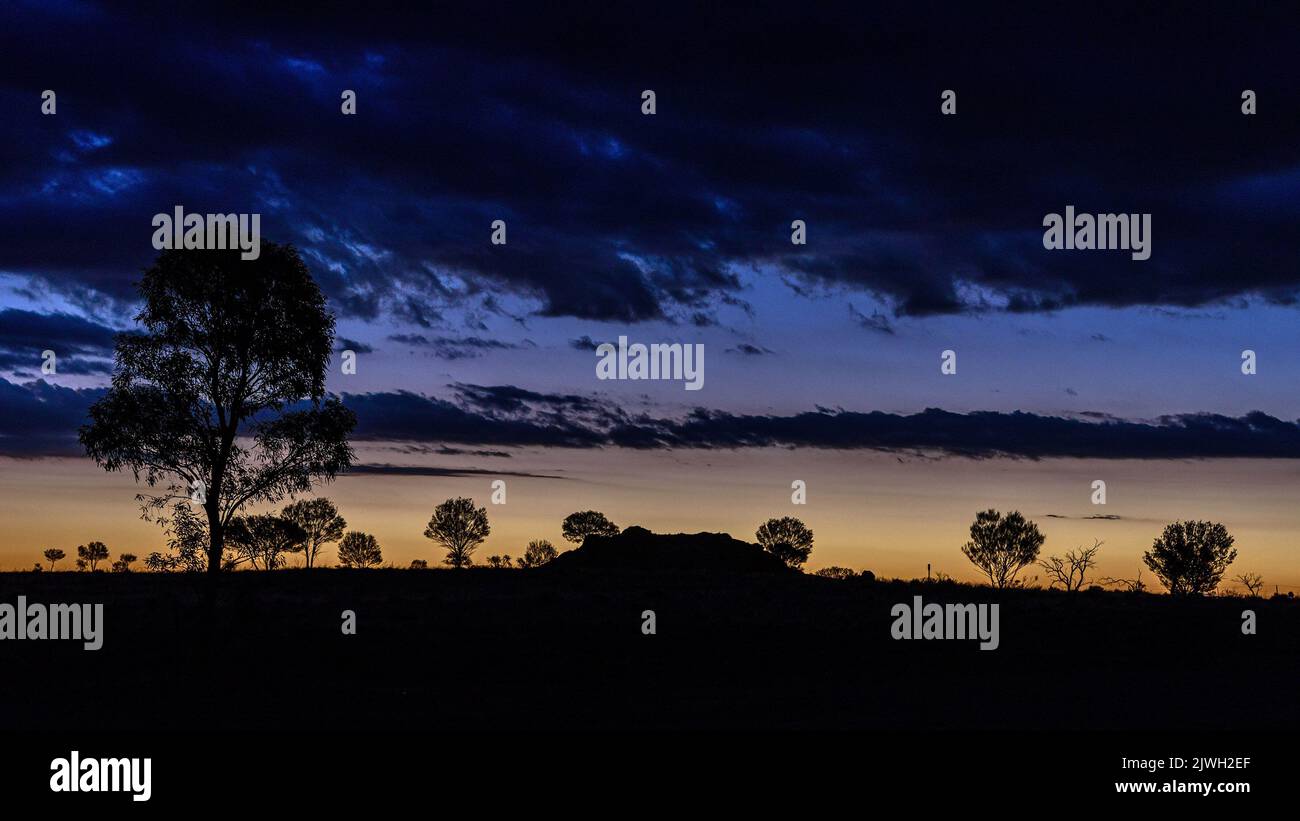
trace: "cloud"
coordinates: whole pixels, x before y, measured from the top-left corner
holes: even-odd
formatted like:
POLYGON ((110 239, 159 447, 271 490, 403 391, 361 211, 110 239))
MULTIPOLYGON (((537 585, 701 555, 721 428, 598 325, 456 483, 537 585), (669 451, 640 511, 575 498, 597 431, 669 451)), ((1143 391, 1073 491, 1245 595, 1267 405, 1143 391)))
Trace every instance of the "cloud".
POLYGON ((15 373, 40 371, 45 350, 55 351, 57 373, 68 375, 109 375, 113 368, 112 356, 116 331, 111 328, 73 314, 56 312, 47 314, 12 308, 0 309, 0 371, 15 373))
POLYGON ((445 336, 429 338, 418 334, 395 334, 387 337, 392 341, 412 347, 424 348, 438 358, 449 360, 454 360, 478 357, 489 351, 498 350, 517 350, 535 346, 527 340, 523 343, 513 343, 471 336, 458 338, 445 336))
MULTIPOLYGON (((456 384, 450 400, 403 391, 343 394, 344 403, 358 414, 354 440, 436 444, 442 446, 668 449, 733 449, 767 447, 862 450, 969 457, 1155 459, 1248 458, 1300 459, 1300 422, 1281 420, 1257 411, 1238 417, 1207 413, 1171 415, 1148 421, 1055 417, 1022 412, 956 413, 932 408, 911 414, 820 409, 791 415, 749 415, 697 409, 677 419, 632 414, 600 398, 538 392, 517 387, 456 384)), ((39 381, 18 384, 0 378, 0 454, 24 456, 68 455, 80 452, 75 437, 89 406, 105 389, 70 389, 39 381)))
POLYGON ((365 463, 351 466, 344 475, 380 475, 434 477, 501 476, 528 478, 563 479, 567 477, 512 471, 493 470, 474 468, 446 468, 430 466, 417 466, 365 463))
POLYGON ((75 105, 62 98, 56 133, 41 116, 0 118, 0 142, 17 148, 0 159, 1 270, 43 281, 69 298, 130 304, 136 275, 152 260, 149 218, 180 203, 196 212, 258 211, 267 237, 296 243, 344 317, 395 316, 424 328, 489 296, 510 295, 536 315, 600 320, 710 322, 713 307, 736 300, 748 276, 768 276, 806 294, 819 285, 872 296, 885 307, 860 322, 887 333, 889 316, 1144 305, 1183 310, 1249 298, 1294 306, 1300 287, 1290 238, 1300 233, 1295 153, 1300 125, 1273 120, 1251 129, 1217 77, 1264 76, 1274 99, 1300 99, 1300 82, 1289 69, 1286 10, 1253 13, 1252 36, 1209 41, 1200 17, 1138 9, 1118 29, 1049 7, 1024 14, 1014 29, 988 28, 981 9, 876 9, 848 3, 792 23, 780 7, 749 9, 740 23, 723 8, 664 7, 651 20, 624 6, 584 11, 582 25, 543 9, 399 11, 359 24, 354 15, 332 10, 258 20, 256 39, 217 12, 170 19, 163 4, 59 14, 26 6, 6 21, 11 36, 0 62, 0 101, 9 112, 30 107, 30 65, 45 66, 42 85, 76 89, 75 105), (1153 213, 1153 256, 1142 263, 1120 253, 1046 251, 1041 218, 1070 204, 1089 212, 1153 213), (1144 42, 1143 65, 1194 68, 1213 52, 1216 71, 1139 71, 1113 54, 1144 42), (938 90, 959 85, 958 116, 938 119, 938 90), (658 84, 659 112, 648 118, 638 110, 645 77, 658 84), (359 91, 356 118, 338 114, 340 87, 359 91), (795 215, 808 224, 809 245, 791 246, 787 228, 795 215), (488 241, 495 218, 508 223, 508 245, 488 241), (1043 72, 1042 65, 1089 65, 1087 72, 1043 72), (779 39, 781 60, 763 58, 779 39), (1225 116, 1205 115, 1217 99, 1225 116))
POLYGON ((0 455, 26 457, 78 455, 82 453, 76 437, 78 429, 86 420, 86 410, 106 391, 101 388, 74 389, 58 386, 40 379, 18 385, 0 377, 0 455))
POLYGON ((894 329, 888 318, 877 310, 869 316, 858 310, 850 303, 848 307, 850 316, 861 326, 869 330, 890 335, 895 333, 894 329))
POLYGON ((727 353, 735 353, 748 356, 756 356, 769 355, 774 352, 764 347, 748 343, 740 343, 734 348, 727 349, 727 353))
POLYGON ((370 345, 344 336, 338 336, 336 342, 336 351, 351 350, 359 354, 372 353, 376 350, 370 345))

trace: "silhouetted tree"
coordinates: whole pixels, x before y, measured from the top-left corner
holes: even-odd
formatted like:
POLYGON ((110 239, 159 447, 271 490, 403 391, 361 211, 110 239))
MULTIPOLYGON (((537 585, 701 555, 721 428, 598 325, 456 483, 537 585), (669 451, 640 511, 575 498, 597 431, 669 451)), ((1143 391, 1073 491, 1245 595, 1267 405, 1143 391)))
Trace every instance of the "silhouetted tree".
POLYGON ((77 553, 80 560, 92 571, 96 570, 97 564, 101 561, 106 561, 109 557, 109 552, 106 546, 102 542, 96 541, 92 541, 85 545, 78 546, 77 553))
MULTIPOLYGON (((159 518, 169 533, 168 547, 174 554, 174 568, 188 572, 206 572, 208 568, 208 551, 210 542, 205 519, 198 515, 189 500, 175 502, 170 516, 159 518)), ((226 544, 223 548, 223 567, 228 569, 237 563, 236 551, 226 544)))
POLYGON ((1143 557, 1145 565, 1153 571, 1172 595, 1201 595, 1214 591, 1230 563, 1235 560, 1237 553, 1233 546, 1234 541, 1222 524, 1205 521, 1183 521, 1169 524, 1143 557))
POLYGON ((572 513, 563 520, 562 527, 562 537, 568 541, 581 544, 588 535, 606 536, 617 536, 620 532, 619 527, 605 517, 603 513, 591 510, 572 513))
POLYGON ((472 565, 472 552, 491 534, 486 509, 481 507, 476 508, 472 499, 462 497, 447 500, 437 506, 424 533, 426 537, 436 542, 449 552, 445 563, 457 569, 472 565))
POLYGON ((542 566, 555 558, 558 554, 556 549, 548 540, 534 540, 529 542, 523 556, 518 562, 518 566, 525 569, 542 566))
POLYGON ((334 320, 326 311, 324 297, 293 247, 264 242, 257 260, 241 260, 239 250, 165 251, 145 273, 139 287, 145 305, 136 318, 145 332, 118 335, 113 386, 89 410, 90 423, 82 427, 79 437, 87 453, 109 472, 125 468, 154 488, 163 482, 166 492, 140 496, 146 515, 165 509, 171 501, 198 496, 206 516, 208 573, 221 570, 227 527, 247 503, 272 502, 310 489, 314 480, 329 480, 351 463, 352 452, 345 439, 356 423, 354 414, 325 392, 325 372, 332 353, 334 320))
POLYGON ((1099 580, 1102 585, 1107 586, 1113 586, 1120 590, 1131 593, 1138 593, 1146 591, 1146 585, 1141 578, 1142 572, 1139 567, 1137 578, 1132 580, 1110 577, 1105 577, 1099 580))
POLYGON ((111 571, 115 573, 120 573, 129 572, 133 563, 137 560, 137 556, 129 553, 123 553, 111 564, 111 571))
POLYGON ((837 579, 841 579, 857 578, 859 573, 849 568, 834 566, 830 566, 816 570, 813 575, 826 578, 837 579))
POLYGON ((422 570, 428 568, 428 561, 421 559, 415 559, 411 561, 410 569, 418 569, 422 570))
POLYGON ((232 520, 228 529, 227 538, 238 554, 236 562, 248 561, 256 569, 276 570, 282 563, 281 555, 303 551, 307 535, 303 528, 291 520, 276 515, 261 514, 238 517, 232 520))
POLYGON ((1001 588, 1016 586, 1015 577, 1020 569, 1035 562, 1045 537, 1033 522, 1027 520, 1016 510, 1004 516, 992 509, 978 513, 970 529, 971 540, 962 546, 962 551, 972 563, 988 576, 993 587, 1001 588))
POLYGON ((1094 546, 1086 549, 1081 547, 1076 550, 1067 551, 1064 559, 1056 556, 1052 556, 1038 564, 1046 570, 1049 578, 1049 590, 1059 584, 1067 591, 1075 592, 1083 589, 1087 571, 1096 565, 1096 555, 1102 542, 1095 540, 1094 546))
POLYGON ((304 530, 307 536, 304 551, 306 567, 312 567, 317 556, 325 544, 336 542, 342 538, 347 523, 332 502, 327 498, 322 497, 308 500, 300 500, 285 507, 281 513, 283 517, 295 522, 304 530))
POLYGON ((75 567, 78 572, 83 572, 87 570, 88 564, 86 560, 79 557, 75 562, 75 567))
POLYGON ((374 535, 358 531, 349 531, 344 535, 339 544, 337 552, 340 564, 347 568, 366 568, 378 565, 382 562, 382 555, 380 547, 374 535))
POLYGON ((503 555, 494 555, 489 557, 487 561, 487 565, 492 568, 503 569, 508 569, 512 567, 512 557, 507 554, 503 555))
POLYGON ((35 562, 31 572, 35 572, 37 573, 44 572, 44 569, 40 563, 41 562, 35 562))
POLYGON ((144 565, 147 570, 151 572, 172 572, 177 569, 179 562, 175 557, 165 555, 155 550, 145 557, 144 561, 144 565))
POLYGON ((1241 584, 1246 590, 1249 597, 1257 597, 1263 586, 1264 582, 1261 575, 1257 573, 1243 573, 1237 576, 1233 579, 1241 584))
POLYGON ((66 556, 65 552, 61 549, 57 548, 51 548, 44 550, 43 557, 50 562, 50 569, 53 570, 56 562, 65 558, 66 556))
POLYGON ((798 569, 809 558, 813 545, 813 532, 799 519, 793 517, 772 518, 759 527, 755 534, 759 545, 782 560, 789 567, 798 569))

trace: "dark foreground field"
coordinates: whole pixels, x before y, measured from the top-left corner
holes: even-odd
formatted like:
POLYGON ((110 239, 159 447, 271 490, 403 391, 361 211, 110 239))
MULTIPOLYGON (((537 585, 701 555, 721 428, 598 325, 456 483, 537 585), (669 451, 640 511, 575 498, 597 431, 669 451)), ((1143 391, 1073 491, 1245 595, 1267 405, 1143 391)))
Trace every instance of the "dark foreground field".
POLYGON ((391 731, 652 729, 752 729, 1245 731, 1286 733, 1300 727, 1300 607, 1295 602, 1230 599, 1176 601, 1164 596, 993 590, 962 585, 841 581, 798 575, 701 575, 472 569, 465 571, 294 571, 229 573, 219 580, 214 641, 205 641, 203 579, 181 574, 14 573, 0 575, 0 602, 104 602, 104 647, 87 653, 78 642, 0 641, 0 698, 6 706, 0 729, 27 732, 384 730, 391 731), (929 602, 1001 602, 1001 647, 988 653, 970 641, 892 641, 890 607, 919 593, 929 602), (1258 635, 1241 635, 1241 610, 1258 613, 1258 635), (343 610, 356 611, 357 636, 340 634, 343 610), (655 610, 658 635, 642 635, 641 612, 655 610))

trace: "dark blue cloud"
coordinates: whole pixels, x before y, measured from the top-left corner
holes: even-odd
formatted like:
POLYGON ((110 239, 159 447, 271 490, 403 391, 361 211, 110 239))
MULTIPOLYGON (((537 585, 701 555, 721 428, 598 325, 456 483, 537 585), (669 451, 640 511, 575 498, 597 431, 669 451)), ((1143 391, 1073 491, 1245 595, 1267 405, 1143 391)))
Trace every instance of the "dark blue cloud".
POLYGON ((733 348, 727 349, 727 353, 735 353, 747 356, 756 356, 771 355, 773 351, 761 346, 750 343, 741 343, 733 348))
POLYGON ((77 431, 86 420, 86 409, 105 393, 104 389, 71 389, 39 380, 17 385, 0 377, 0 455, 30 457, 57 455, 77 455, 82 452, 76 438, 77 431))
POLYGON ((427 337, 421 334, 396 334, 388 336, 390 340, 409 347, 426 350, 435 357, 448 360, 454 360, 478 357, 489 351, 512 350, 535 347, 532 343, 526 341, 520 344, 472 336, 466 337, 427 337))
MULTIPOLYGON (((1255 411, 1237 418, 1215 414, 1182 414, 1149 421, 1127 421, 1096 415, 1067 418, 1025 413, 978 412, 962 414, 932 408, 912 415, 823 409, 785 416, 736 414, 699 408, 681 418, 657 418, 644 414, 632 415, 600 399, 564 394, 550 394, 509 386, 454 385, 455 401, 403 391, 343 395, 344 401, 359 417, 354 439, 361 441, 393 441, 417 446, 413 452, 458 453, 447 445, 518 447, 672 449, 730 449, 764 447, 792 447, 946 454, 965 457, 1162 459, 1229 458, 1300 458, 1300 424, 1255 411)), ((78 454, 75 435, 90 404, 103 394, 103 389, 69 389, 39 380, 19 385, 0 379, 0 454, 23 456, 78 454)))
POLYGON ((1299 234, 1300 120, 1284 114, 1300 94, 1300 80, 1287 62, 1291 38, 1287 9, 1215 18, 1194 3, 1175 15, 1120 6, 1084 18, 1063 8, 1016 12, 1016 26, 989 26, 983 9, 816 4, 807 9, 679 6, 540 8, 457 6, 358 15, 324 7, 304 15, 230 6, 175 15, 171 4, 24 8, 10 15, 0 66, 1 203, 0 269, 40 278, 78 299, 129 303, 136 272, 151 260, 149 217, 179 203, 198 211, 260 211, 267 237, 297 243, 343 315, 372 319, 387 314, 429 328, 471 302, 504 293, 531 300, 541 316, 710 323, 713 308, 738 298, 741 270, 770 272, 799 288, 821 284, 877 295, 902 316, 982 310, 1049 311, 1076 305, 1205 305, 1248 295, 1293 305, 1300 283, 1291 237, 1299 234), (1141 264, 1121 254, 1046 252, 1041 245, 1041 217, 1070 203, 1086 211, 1153 212, 1154 254, 1141 264), (1246 85, 1260 94, 1260 113, 1251 119, 1237 112, 1246 85), (939 90, 958 90, 958 116, 938 115, 939 90), (788 226, 795 217, 808 222, 808 246, 791 246, 788 226), (40 117, 38 92, 58 90, 59 114, 40 117), (658 114, 640 115, 640 92, 649 86, 658 93, 658 114), (357 91, 358 115, 339 114, 339 92, 357 91), (508 223, 507 246, 487 242, 494 218, 508 223))
POLYGON ((57 374, 74 375, 106 375, 111 373, 115 331, 111 328, 72 314, 59 312, 47 314, 8 307, 0 311, 0 372, 34 373, 41 370, 44 351, 54 351, 57 374))

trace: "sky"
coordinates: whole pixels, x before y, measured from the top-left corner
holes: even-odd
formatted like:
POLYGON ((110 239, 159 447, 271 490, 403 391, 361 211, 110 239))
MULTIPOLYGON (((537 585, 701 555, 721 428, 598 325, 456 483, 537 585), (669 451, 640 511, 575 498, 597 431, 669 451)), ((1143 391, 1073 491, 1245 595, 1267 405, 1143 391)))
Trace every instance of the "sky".
POLYGON ((358 469, 326 489, 352 525, 376 533, 392 562, 437 558, 421 533, 434 504, 453 494, 487 500, 492 479, 506 479, 509 502, 489 509, 494 532, 479 554, 520 553, 528 538, 559 540, 559 520, 587 507, 659 531, 723 530, 747 539, 766 517, 797 514, 818 534, 810 566, 845 565, 910 578, 932 567, 973 580, 958 550, 976 510, 1020 508, 1048 533, 1047 553, 1103 539, 1102 574, 1132 579, 1145 549, 1167 521, 1215 517, 1239 538, 1237 571, 1260 571, 1268 584, 1300 590, 1294 477, 1300 452, 1295 329, 1300 225, 1300 80, 1287 63, 1295 27, 1283 12, 1244 4, 1228 19, 1187 3, 1173 19, 1124 4, 1099 4, 1086 14, 1010 8, 1005 15, 921 4, 708 7, 616 8, 594 2, 524 9, 482 3, 419 13, 375 3, 364 16, 326 4, 307 16, 230 5, 181 12, 173 4, 14 3, 0 16, 0 480, 0 567, 29 567, 43 548, 100 540, 141 555, 162 546, 158 528, 138 520, 130 478, 105 474, 81 455, 74 433, 111 374, 113 335, 133 328, 139 275, 154 259, 152 215, 170 211, 260 213, 263 238, 297 246, 338 318, 338 348, 359 354, 355 375, 333 366, 327 385, 358 413, 358 469), (595 346, 619 338, 704 345, 704 383, 598 380, 595 346), (1151 255, 1044 249, 1043 218, 1069 206, 1086 213, 1151 213, 1151 255), (808 482, 808 505, 791 505, 790 483, 808 482), (1094 480, 1108 481, 1107 505, 1091 504, 1094 480), (57 374, 41 373, 43 350, 58 353, 57 374), (340 112, 342 90, 356 92, 356 115, 340 112), (791 221, 805 221, 807 244, 791 243, 791 221), (1242 90, 1255 91, 1258 113, 1242 114, 1242 90), (940 113, 941 93, 956 91, 956 114, 940 113), (506 222, 506 245, 490 242, 494 219, 506 222), (57 92, 57 113, 40 112, 45 89, 57 92), (942 352, 956 352, 956 374, 940 373, 942 352), (1242 351, 1255 351, 1256 373, 1242 373, 1242 351), (643 91, 655 91, 656 113, 642 114, 643 91))

